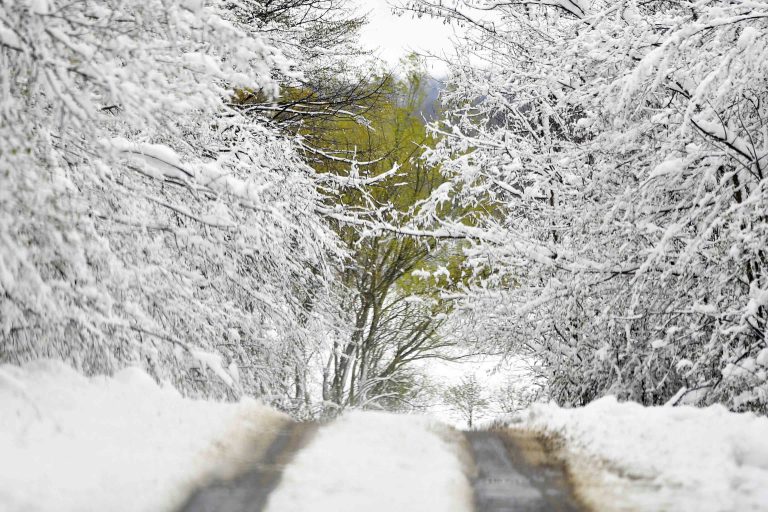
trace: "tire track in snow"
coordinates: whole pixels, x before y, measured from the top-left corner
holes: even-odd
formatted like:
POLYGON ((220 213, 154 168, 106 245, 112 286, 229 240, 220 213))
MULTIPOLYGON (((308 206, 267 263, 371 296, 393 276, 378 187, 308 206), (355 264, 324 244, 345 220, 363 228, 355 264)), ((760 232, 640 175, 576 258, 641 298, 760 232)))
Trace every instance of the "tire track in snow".
POLYGON ((264 455, 263 460, 246 473, 234 479, 214 483, 198 490, 179 511, 184 512, 257 512, 263 510, 272 491, 277 487, 285 467, 299 450, 308 443, 317 428, 313 423, 288 423, 277 435, 264 455))
POLYGON ((475 463, 477 473, 473 483, 475 495, 475 512, 579 512, 584 510, 572 495, 564 469, 561 464, 553 462, 541 443, 533 434, 510 431, 469 431, 466 435, 475 463))
MULTIPOLYGON (((460 447, 451 448, 457 441, 439 440, 437 433, 415 419, 377 413, 355 413, 325 426, 321 435, 315 436, 318 425, 289 423, 276 437, 260 464, 239 477, 207 486, 194 494, 180 512, 261 512, 267 509, 285 512, 305 511, 309 505, 317 512, 381 511, 441 510, 458 512, 472 509, 471 499, 460 500, 461 492, 454 485, 461 487, 458 454, 460 447), (283 471, 289 463, 294 464, 282 485, 283 471), (430 476, 444 471, 446 477, 431 481, 430 476), (445 491, 450 488, 457 495, 446 501, 445 491), (424 442, 434 445, 424 452, 424 442), (277 502, 268 507, 269 500, 276 497, 277 502)), ((563 466, 555 462, 534 434, 512 431, 475 431, 464 433, 475 467, 474 490, 474 512, 585 512, 572 494, 563 466)))

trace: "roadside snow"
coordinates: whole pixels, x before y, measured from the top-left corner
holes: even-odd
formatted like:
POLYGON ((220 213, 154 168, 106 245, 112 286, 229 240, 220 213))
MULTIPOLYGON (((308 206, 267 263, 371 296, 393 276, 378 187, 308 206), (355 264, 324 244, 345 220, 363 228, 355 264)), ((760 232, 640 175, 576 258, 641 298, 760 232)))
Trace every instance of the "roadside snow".
POLYGON ((161 388, 144 372, 136 368, 123 370, 113 377, 86 378, 60 362, 40 361, 21 367, 0 365, 0 510, 7 512, 88 512, 155 512, 175 510, 195 486, 215 478, 225 478, 254 461, 270 442, 274 433, 286 419, 283 415, 252 400, 231 404, 188 400, 171 388, 161 388))
POLYGON ((556 433, 564 439, 567 460, 578 491, 587 502, 604 511, 626 510, 656 512, 670 511, 685 512, 768 511, 768 419, 750 414, 734 414, 719 405, 703 409, 688 407, 646 407, 633 403, 619 403, 611 396, 594 402, 581 409, 561 409, 552 405, 536 405, 530 409, 523 426, 545 433, 556 433))
POLYGON ((397 415, 377 412, 351 412, 320 430, 309 445, 297 454, 292 464, 287 467, 279 485, 272 495, 266 507, 266 512, 454 512, 471 510, 472 490, 462 470, 459 444, 449 441, 450 431, 446 426, 422 417, 397 415))

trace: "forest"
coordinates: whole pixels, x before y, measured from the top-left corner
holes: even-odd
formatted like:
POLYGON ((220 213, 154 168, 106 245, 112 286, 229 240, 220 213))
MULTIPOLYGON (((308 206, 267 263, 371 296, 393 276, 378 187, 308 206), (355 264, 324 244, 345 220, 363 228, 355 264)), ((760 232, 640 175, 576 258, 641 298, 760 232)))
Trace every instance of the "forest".
MULTIPOLYGON (((477 354, 524 362, 530 387, 495 391, 512 408, 538 400, 579 407, 608 395, 646 405, 722 405, 731 410, 768 414, 768 4, 763 0, 512 0, 415 0, 394 2, 400 16, 436 18, 461 30, 445 77, 431 77, 423 57, 414 54, 390 70, 358 43, 367 16, 346 0, 5 0, 0 3, 0 363, 18 364, 42 358, 64 361, 86 375, 110 374, 135 365, 189 397, 230 400, 253 396, 298 418, 323 418, 352 407, 408 411, 426 408, 439 394, 424 369, 432 361, 460 361, 477 354)), ((447 392, 457 402, 476 392, 472 379, 447 392)))

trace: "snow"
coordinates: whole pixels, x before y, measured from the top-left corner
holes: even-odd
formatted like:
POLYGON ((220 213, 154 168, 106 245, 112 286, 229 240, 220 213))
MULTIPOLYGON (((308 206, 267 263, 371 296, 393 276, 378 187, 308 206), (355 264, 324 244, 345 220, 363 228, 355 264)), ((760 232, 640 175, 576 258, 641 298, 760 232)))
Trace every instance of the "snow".
POLYGON ((682 171, 685 167, 685 160, 678 158, 674 158, 676 159, 667 160, 658 165, 654 169, 650 174, 650 178, 654 178, 668 174, 674 173, 682 171))
POLYGON ((160 387, 142 370, 131 367, 111 377, 85 377, 60 362, 38 361, 21 367, 6 365, 0 366, 0 491, 0 510, 7 512, 80 512, 97 511, 124 512, 154 512, 175 510, 186 498, 194 487, 216 478, 226 478, 257 460, 286 418, 279 413, 252 400, 229 404, 189 400, 170 387, 160 387))
POLYGON ((707 408, 679 407, 644 407, 635 403, 618 403, 614 397, 606 397, 579 409, 562 409, 552 405, 535 405, 529 411, 522 425, 538 431, 562 437, 565 443, 565 455, 577 484, 588 503, 599 504, 599 510, 629 510, 655 512, 667 510, 686 512, 764 511, 768 509, 768 418, 747 414, 731 413, 719 405, 707 408))
POLYGON ((228 387, 233 388, 235 387, 235 379, 224 369, 222 356, 219 354, 198 350, 192 350, 191 354, 194 359, 197 360, 204 370, 209 369, 219 377, 228 387))
POLYGON ((285 471, 280 484, 271 497, 266 508, 266 512, 303 512, 311 510, 341 512, 446 512, 471 510, 471 487, 462 469, 458 445, 450 442, 451 431, 443 425, 423 417, 397 415, 379 412, 352 412, 346 414, 333 423, 321 429, 311 443, 299 453, 285 471))
POLYGON ((756 359, 757 364, 768 367, 768 348, 764 349, 762 349, 758 354, 757 358, 756 359))
MULTIPOLYGON (((22 366, 0 365, 0 510, 9 512, 174 511, 194 488, 216 479, 226 479, 257 462, 287 417, 250 399, 231 404, 188 400, 171 388, 159 386, 143 369, 127 368, 110 377, 85 377, 61 362, 42 360, 22 366)), ((768 510, 768 418, 728 412, 724 407, 647 407, 606 397, 579 409, 563 409, 551 404, 536 404, 519 416, 520 426, 562 439, 569 472, 585 502, 601 510, 721 512, 768 510)), ((472 509, 472 490, 466 474, 470 473, 460 434, 440 422, 424 417, 375 412, 352 411, 322 427, 288 466, 267 505, 267 512, 333 511, 338 512, 458 512, 472 509)))

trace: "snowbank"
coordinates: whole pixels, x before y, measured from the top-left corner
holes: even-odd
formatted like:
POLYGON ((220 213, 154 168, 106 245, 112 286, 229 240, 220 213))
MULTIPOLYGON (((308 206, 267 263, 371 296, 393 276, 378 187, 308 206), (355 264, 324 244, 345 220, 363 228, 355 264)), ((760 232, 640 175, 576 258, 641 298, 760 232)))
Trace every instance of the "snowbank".
POLYGON ((319 431, 309 445, 297 454, 294 460, 285 470, 281 482, 270 498, 266 508, 266 512, 464 512, 471 509, 472 490, 463 472, 459 445, 449 441, 447 427, 423 417, 397 415, 378 412, 352 412, 345 415, 319 431))
POLYGON ((702 409, 689 407, 646 407, 633 403, 618 403, 612 396, 597 401, 583 408, 566 410, 552 405, 533 405, 524 421, 526 427, 543 432, 556 434, 565 441, 565 455, 578 491, 587 502, 599 510, 669 511, 682 512, 768 511, 768 419, 750 414, 734 414, 719 406, 702 409))
POLYGON ((131 512, 173 510, 181 504, 195 486, 215 478, 225 478, 257 458, 286 419, 283 415, 250 399, 232 404, 187 400, 170 388, 161 388, 140 369, 126 369, 111 378, 103 377, 86 378, 60 362, 40 361, 21 367, 0 365, 0 510, 6 512, 25 511, 85 512, 90 511, 131 512))

